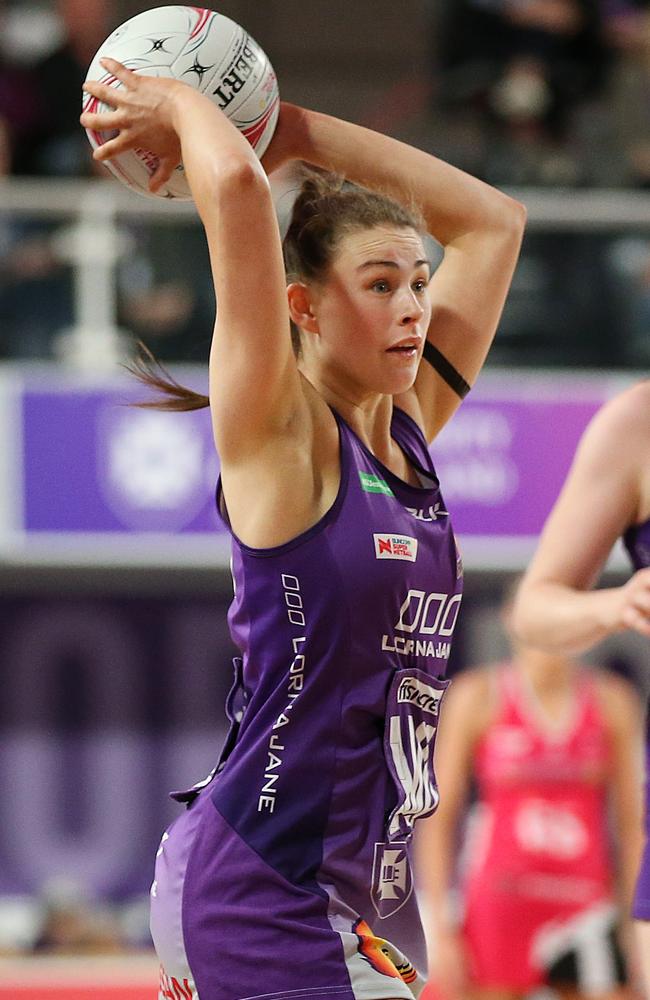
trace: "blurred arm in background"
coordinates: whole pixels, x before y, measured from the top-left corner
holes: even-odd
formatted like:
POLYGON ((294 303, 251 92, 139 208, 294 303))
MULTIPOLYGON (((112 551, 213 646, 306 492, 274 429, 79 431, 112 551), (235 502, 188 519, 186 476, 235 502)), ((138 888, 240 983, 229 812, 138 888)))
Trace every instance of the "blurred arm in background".
POLYGON ((489 726, 495 708, 489 670, 471 670, 455 678, 444 699, 435 753, 435 770, 440 793, 440 805, 432 816, 418 823, 416 837, 416 852, 418 883, 422 892, 422 910, 429 956, 429 977, 436 986, 443 990, 446 1000, 462 1000, 469 988, 469 958, 462 935, 459 907, 454 895, 461 825, 467 809, 473 772, 473 758, 476 745, 489 726))
POLYGON ((641 383, 621 394, 600 410, 583 435, 567 480, 544 529, 536 553, 523 580, 513 611, 513 629, 521 641, 554 651, 573 652, 585 651, 609 635, 629 628, 650 639, 650 568, 640 568, 624 586, 592 590, 617 539, 629 528, 650 518, 650 382, 641 383))

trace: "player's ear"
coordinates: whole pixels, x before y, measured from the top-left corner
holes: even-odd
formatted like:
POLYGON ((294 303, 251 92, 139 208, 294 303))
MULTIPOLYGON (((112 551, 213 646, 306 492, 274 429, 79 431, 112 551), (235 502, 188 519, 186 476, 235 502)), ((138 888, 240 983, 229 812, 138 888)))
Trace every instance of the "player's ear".
POLYGON ((289 311, 292 321, 301 329, 315 333, 319 332, 318 321, 314 311, 314 303, 309 286, 301 282, 294 282, 288 285, 287 291, 289 311))

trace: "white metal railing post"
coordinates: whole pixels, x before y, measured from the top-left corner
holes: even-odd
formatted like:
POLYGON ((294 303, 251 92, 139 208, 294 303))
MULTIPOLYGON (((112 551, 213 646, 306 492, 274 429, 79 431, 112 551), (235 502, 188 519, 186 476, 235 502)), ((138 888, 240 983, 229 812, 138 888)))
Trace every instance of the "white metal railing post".
POLYGON ((60 359, 72 367, 88 372, 94 371, 100 373, 114 367, 126 355, 125 338, 117 326, 116 266, 120 256, 128 250, 130 242, 126 234, 117 226, 117 205, 110 184, 100 184, 83 188, 79 201, 78 218, 73 224, 57 232, 53 238, 53 247, 57 256, 71 264, 74 270, 75 325, 57 336, 54 347, 55 353, 60 359))

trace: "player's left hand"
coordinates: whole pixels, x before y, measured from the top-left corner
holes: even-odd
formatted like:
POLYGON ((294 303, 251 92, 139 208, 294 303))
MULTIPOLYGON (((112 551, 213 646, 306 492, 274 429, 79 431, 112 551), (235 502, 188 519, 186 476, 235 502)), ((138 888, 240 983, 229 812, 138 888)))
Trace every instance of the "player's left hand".
POLYGON ((267 174, 274 172, 290 161, 301 158, 301 140, 304 129, 304 112, 301 107, 281 101, 279 116, 273 136, 268 148, 260 160, 267 174))
POLYGON ((106 57, 100 61, 102 65, 122 86, 116 87, 96 81, 87 81, 82 89, 95 100, 88 102, 80 118, 81 125, 99 132, 117 133, 93 151, 94 159, 101 162, 131 149, 140 148, 150 151, 158 157, 159 164, 151 179, 150 189, 155 192, 167 181, 181 160, 181 149, 176 127, 178 98, 188 91, 195 93, 187 84, 174 80, 136 74, 115 60, 106 57), (113 110, 95 111, 99 100, 113 110))

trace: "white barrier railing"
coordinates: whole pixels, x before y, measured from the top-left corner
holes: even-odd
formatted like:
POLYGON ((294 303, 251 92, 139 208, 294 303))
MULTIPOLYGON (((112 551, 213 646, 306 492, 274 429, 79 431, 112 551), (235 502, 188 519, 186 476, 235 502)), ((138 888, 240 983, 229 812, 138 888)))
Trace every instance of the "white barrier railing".
MULTIPOLYGON (((116 326, 116 265, 120 257, 128 252, 130 241, 120 226, 120 219, 142 219, 165 225, 196 218, 194 204, 140 196, 114 183, 101 180, 0 179, 0 219, 19 217, 49 221, 61 219, 65 226, 53 236, 51 247, 56 257, 74 266, 75 296, 75 320, 73 328, 57 338, 57 352, 62 360, 78 370, 108 371, 124 354, 123 338, 116 326)), ((528 207, 528 230, 597 232, 610 229, 619 232, 650 230, 650 192, 616 190, 517 189, 511 192, 528 207)))
MULTIPOLYGON (((85 196, 100 192, 107 209, 114 213, 172 222, 193 217, 196 212, 192 203, 140 196, 109 180, 59 180, 20 178, 0 179, 0 212, 10 212, 52 219, 83 212, 85 196)), ((650 192, 618 189, 514 188, 507 191, 528 206, 528 226, 555 229, 570 227, 577 230, 606 229, 634 229, 650 227, 650 192)))

